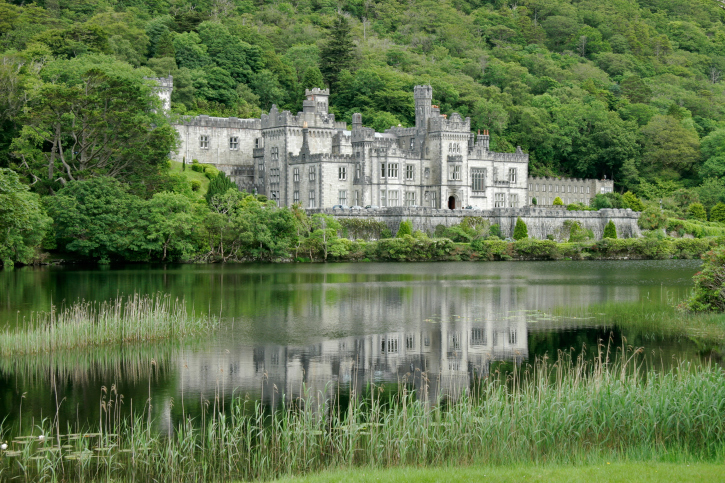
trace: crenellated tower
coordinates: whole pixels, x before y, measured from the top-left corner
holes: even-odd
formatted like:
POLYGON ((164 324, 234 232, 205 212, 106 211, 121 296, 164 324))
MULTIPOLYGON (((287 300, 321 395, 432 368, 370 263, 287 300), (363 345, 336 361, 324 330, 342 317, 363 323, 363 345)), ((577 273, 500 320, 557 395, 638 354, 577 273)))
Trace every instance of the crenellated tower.
POLYGON ((432 88, 429 84, 425 86, 414 86, 414 93, 415 108, 416 128, 418 129, 425 129, 427 125, 427 120, 432 116, 432 88))

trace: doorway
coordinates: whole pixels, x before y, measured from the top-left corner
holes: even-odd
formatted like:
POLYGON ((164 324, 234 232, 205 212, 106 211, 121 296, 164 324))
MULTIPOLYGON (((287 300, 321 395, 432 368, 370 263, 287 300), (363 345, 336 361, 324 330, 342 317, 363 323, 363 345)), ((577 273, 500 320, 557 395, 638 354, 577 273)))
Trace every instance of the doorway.
POLYGON ((454 196, 450 196, 448 200, 448 208, 452 210, 454 210, 456 207, 456 200, 454 196))

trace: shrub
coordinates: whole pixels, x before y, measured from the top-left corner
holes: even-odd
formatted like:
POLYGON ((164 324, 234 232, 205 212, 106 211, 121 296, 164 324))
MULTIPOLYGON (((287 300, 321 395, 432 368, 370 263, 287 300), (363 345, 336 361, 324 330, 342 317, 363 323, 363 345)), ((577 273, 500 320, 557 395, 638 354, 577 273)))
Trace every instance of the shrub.
POLYGON ((400 223, 398 231, 396 235, 397 238, 402 238, 406 235, 412 235, 413 231, 412 226, 412 222, 408 220, 400 223))
POLYGON ((617 239, 616 227, 615 226, 612 220, 610 220, 606 225, 604 230, 603 237, 603 238, 616 239, 617 239))
POLYGON ((627 191, 623 196, 623 200, 630 209, 641 212, 645 209, 643 204, 635 194, 629 191, 627 191))
POLYGON ((715 222, 721 223, 725 223, 725 203, 719 202, 711 209, 710 216, 710 221, 715 222))
POLYGON ((652 230, 665 227, 667 223, 667 217, 659 208, 651 207, 642 212, 638 220, 639 227, 646 230, 652 230))
POLYGON ((537 200, 534 196, 534 198, 532 198, 531 204, 534 206, 538 205, 537 204, 537 200))
POLYGON ((204 171, 205 175, 208 179, 212 180, 218 176, 220 172, 216 167, 212 166, 205 166, 205 170, 204 171))
POLYGON ((564 204, 561 198, 557 196, 554 200, 553 202, 553 206, 563 206, 564 204))
POLYGON ((549 240, 524 239, 514 242, 514 251, 520 256, 530 258, 539 258, 555 260, 559 258, 558 244, 555 241, 549 240))
POLYGON ((482 259, 491 260, 510 259, 510 243, 503 240, 490 240, 476 239, 471 244, 471 248, 480 255, 482 259))
POLYGON ((199 164, 198 160, 194 159, 191 166, 192 171, 203 173, 204 171, 204 166, 200 164, 199 164))
POLYGON ((514 230, 513 237, 515 240, 519 240, 523 239, 528 238, 528 231, 527 226, 523 220, 518 216, 514 230))
POLYGON ((583 242, 593 238, 593 234, 591 230, 584 228, 579 221, 567 220, 564 224, 565 228, 569 229, 569 243, 579 242, 583 242))
POLYGON ((498 224, 494 224, 490 226, 489 231, 489 236, 493 237, 502 238, 501 234, 500 225, 498 224))
POLYGON ((701 271, 694 276, 695 288, 688 305, 690 310, 698 312, 707 311, 725 312, 725 247, 720 246, 706 253, 703 257, 704 263, 701 271))
POLYGON ((703 205, 700 203, 691 203, 688 208, 688 218, 694 219, 702 221, 707 221, 707 215, 703 205))
POLYGON ((197 180, 192 180, 191 183, 191 187, 192 191, 197 192, 201 189, 202 185, 201 181, 197 180))
POLYGON ((597 210, 602 209, 614 208, 612 201, 604 194, 599 194, 595 195, 591 202, 591 207, 597 210))

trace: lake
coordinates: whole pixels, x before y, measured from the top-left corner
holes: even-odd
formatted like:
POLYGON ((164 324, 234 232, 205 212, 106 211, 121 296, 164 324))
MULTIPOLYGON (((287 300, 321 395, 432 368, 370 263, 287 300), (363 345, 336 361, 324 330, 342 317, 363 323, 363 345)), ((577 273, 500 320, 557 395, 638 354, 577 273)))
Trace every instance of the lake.
POLYGON ((7 417, 5 425, 30 424, 59 414, 62 425, 95 422, 105 412, 100 403, 114 392, 122 411, 138 410, 150 402, 160 430, 166 430, 184 414, 197 414, 202 406, 225 405, 234 394, 275 406, 298 396, 341 397, 364 393, 371 383, 380 386, 406 384, 418 390, 418 396, 436 402, 461 396, 474 377, 484 377, 494 370, 507 370, 546 355, 555 357, 558 350, 594 351, 599 343, 621 346, 642 346, 659 360, 700 357, 700 349, 694 341, 613 326, 602 313, 590 313, 589 308, 608 303, 640 303, 651 307, 687 297, 700 262, 696 260, 656 261, 491 262, 316 264, 130 265, 118 267, 32 267, 0 271, 0 323, 11 328, 35 311, 47 311, 53 305, 61 307, 78 300, 108 300, 118 295, 162 293, 185 299, 191 309, 221 316, 221 330, 201 340, 136 347, 110 347, 99 350, 0 360, 0 418, 7 417), (556 316, 563 309, 573 316, 556 316))

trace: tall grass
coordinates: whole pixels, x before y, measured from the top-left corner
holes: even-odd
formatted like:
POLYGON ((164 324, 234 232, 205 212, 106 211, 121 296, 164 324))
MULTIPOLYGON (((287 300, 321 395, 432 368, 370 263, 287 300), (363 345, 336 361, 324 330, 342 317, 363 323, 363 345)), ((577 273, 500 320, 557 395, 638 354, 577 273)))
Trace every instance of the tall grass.
POLYGON ((80 301, 61 311, 54 308, 48 312, 35 313, 21 321, 13 328, 7 327, 0 335, 0 356, 5 357, 33 354, 39 354, 63 350, 83 349, 113 344, 147 342, 181 338, 201 334, 209 331, 217 325, 218 319, 210 315, 197 314, 188 311, 184 300, 175 299, 167 295, 135 295, 104 302, 90 302, 80 301))
MULTIPOLYGON (((70 456, 58 451, 35 452, 26 445, 12 457, 0 458, 0 477, 130 481, 225 481, 231 479, 267 479, 322 470, 330 467, 469 464, 519 464, 529 462, 600 462, 626 458, 636 460, 716 460, 725 456, 725 371, 719 367, 681 363, 664 372, 645 367, 636 352, 619 352, 612 362, 606 350, 590 360, 561 353, 555 364, 545 358, 505 375, 496 372, 472 385, 461 399, 435 406, 416 399, 403 383, 393 395, 370 383, 368 390, 341 406, 321 391, 287 403, 282 410, 270 411, 259 402, 237 397, 223 413, 215 403, 196 420, 184 416, 169 434, 157 435, 143 413, 127 419, 116 416, 100 420, 101 433, 93 438, 77 438, 70 456)), ((14 441, 13 451, 22 444, 14 441)))
POLYGON ((630 329, 646 333, 651 333, 666 336, 677 336, 692 337, 704 342, 725 342, 725 314, 711 313, 693 313, 679 308, 676 304, 676 300, 672 299, 664 303, 656 301, 644 300, 636 302, 613 302, 591 305, 585 307, 575 306, 563 306, 552 309, 551 314, 555 320, 566 320, 571 323, 580 320, 587 320, 589 325, 616 326, 622 329, 630 329))

